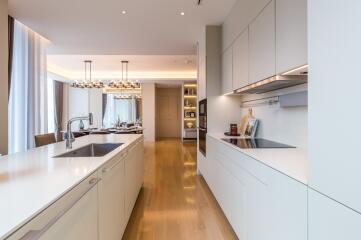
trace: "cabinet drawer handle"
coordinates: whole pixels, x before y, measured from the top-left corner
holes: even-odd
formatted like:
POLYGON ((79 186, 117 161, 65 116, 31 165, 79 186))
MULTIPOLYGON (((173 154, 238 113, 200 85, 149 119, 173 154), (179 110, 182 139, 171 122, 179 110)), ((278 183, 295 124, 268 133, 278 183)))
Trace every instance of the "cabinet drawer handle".
POLYGON ((93 178, 89 181, 89 185, 88 187, 82 194, 66 207, 63 209, 53 218, 42 228, 38 230, 31 230, 26 233, 20 240, 37 240, 41 238, 53 225, 71 209, 77 203, 97 184, 100 180, 100 178, 93 178))

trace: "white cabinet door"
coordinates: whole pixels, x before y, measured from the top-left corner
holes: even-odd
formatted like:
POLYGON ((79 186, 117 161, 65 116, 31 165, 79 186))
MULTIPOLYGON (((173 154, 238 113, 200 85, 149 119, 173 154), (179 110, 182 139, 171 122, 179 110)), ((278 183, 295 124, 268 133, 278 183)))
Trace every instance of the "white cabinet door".
POLYGON ((221 154, 218 150, 215 154, 215 157, 212 162, 213 174, 212 181, 214 186, 212 191, 228 220, 231 225, 236 233, 239 239, 246 239, 247 234, 246 230, 248 225, 246 221, 247 207, 248 207, 247 200, 248 195, 247 192, 247 188, 244 182, 241 181, 235 177, 222 165, 222 161, 226 160, 226 156, 221 154))
POLYGON ((277 75, 301 66, 307 64, 307 0, 276 0, 276 69, 277 75))
POLYGON ((140 140, 137 144, 135 149, 136 153, 137 167, 137 196, 143 184, 144 174, 144 144, 143 140, 140 140))
POLYGON ((346 207, 311 189, 309 189, 308 197, 309 205, 309 240, 339 240, 343 239, 352 240, 361 240, 361 215, 358 213, 346 207))
POLYGON ((205 44, 204 42, 200 42, 197 46, 198 60, 197 59, 198 77, 198 87, 197 85, 198 93, 198 99, 201 100, 205 99, 206 97, 206 63, 205 48, 205 44))
POLYGON ((230 47, 223 53, 222 58, 222 94, 226 94, 232 92, 233 70, 232 71, 233 67, 232 65, 233 63, 233 59, 232 47, 230 47))
POLYGON ((137 187, 138 177, 138 172, 137 165, 138 167, 136 151, 136 145, 134 144, 127 150, 128 154, 125 160, 125 182, 126 186, 125 201, 126 221, 128 221, 130 217, 138 195, 139 191, 137 187))
POLYGON ((255 240, 307 240, 307 187, 293 179, 270 168, 249 157, 229 146, 211 137, 207 136, 207 164, 205 178, 211 190, 221 207, 237 235, 240 239, 255 240))
POLYGON ((81 183, 60 199, 54 203, 48 208, 42 212, 32 220, 8 238, 9 240, 30 239, 53 240, 77 240, 81 239, 98 240, 98 205, 97 174, 95 173, 81 183))
POLYGON ((238 37, 233 46, 233 78, 232 89, 235 90, 244 86, 248 85, 249 81, 249 76, 248 71, 249 73, 249 48, 248 39, 249 35, 248 32, 248 28, 238 37))
POLYGON ((276 171, 270 168, 269 167, 270 175, 268 184, 269 192, 267 199, 269 206, 269 210, 267 218, 269 223, 269 227, 270 237, 265 239, 280 240, 285 240, 289 239, 296 240, 307 240, 307 186, 276 171))
POLYGON ((99 174, 103 180, 99 184, 99 236, 100 240, 117 240, 121 239, 126 225, 125 216, 125 178, 124 153, 120 154, 108 162, 104 167, 99 170, 99 174))
POLYGON ((360 89, 360 79, 358 78, 360 66, 361 38, 361 30, 360 26, 361 18, 361 1, 351 1, 322 0, 318 1, 308 1, 309 31, 309 63, 312 70, 309 75, 308 88, 309 110, 308 108, 309 130, 309 186, 316 190, 361 213, 361 151, 361 147, 359 134, 361 130, 361 117, 360 104, 361 100, 360 89), (330 99, 335 99, 334 103, 330 105, 330 99))
POLYGON ((249 26, 249 69, 249 77, 251 83, 256 82, 275 75, 275 0, 272 0, 263 10, 260 14, 249 26))

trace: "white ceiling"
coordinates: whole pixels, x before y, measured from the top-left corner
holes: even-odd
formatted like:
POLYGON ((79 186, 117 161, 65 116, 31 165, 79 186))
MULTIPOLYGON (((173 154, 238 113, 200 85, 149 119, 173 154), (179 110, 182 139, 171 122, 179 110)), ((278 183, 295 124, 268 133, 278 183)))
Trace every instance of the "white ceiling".
POLYGON ((128 56, 120 55, 48 55, 48 70, 53 73, 57 74, 72 80, 80 80, 84 78, 84 60, 92 60, 92 74, 94 79, 105 80, 121 79, 121 60, 129 60, 128 70, 130 79, 147 80, 193 80, 197 78, 196 65, 196 57, 193 55, 126 55, 128 56))
POLYGON ((49 50, 50 54, 80 54, 103 55, 111 54, 132 55, 188 55, 195 54, 195 44, 202 29, 205 25, 215 25, 223 22, 236 0, 202 0, 201 6, 196 5, 197 0, 25 0, 9 0, 9 14, 53 42, 49 50), (128 14, 121 14, 122 10, 126 10, 128 14), (185 15, 181 16, 180 11, 185 11, 185 15))

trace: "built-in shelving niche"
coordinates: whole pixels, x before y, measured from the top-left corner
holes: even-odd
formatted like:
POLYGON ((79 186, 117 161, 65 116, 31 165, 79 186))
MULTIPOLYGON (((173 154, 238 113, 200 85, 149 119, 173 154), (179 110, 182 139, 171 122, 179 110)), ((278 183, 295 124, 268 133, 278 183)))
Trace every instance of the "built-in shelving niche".
POLYGON ((182 136, 183 140, 195 140, 197 137, 197 127, 196 129, 197 123, 197 86, 196 82, 188 82, 183 84, 182 89, 182 102, 183 107, 182 112, 182 136))

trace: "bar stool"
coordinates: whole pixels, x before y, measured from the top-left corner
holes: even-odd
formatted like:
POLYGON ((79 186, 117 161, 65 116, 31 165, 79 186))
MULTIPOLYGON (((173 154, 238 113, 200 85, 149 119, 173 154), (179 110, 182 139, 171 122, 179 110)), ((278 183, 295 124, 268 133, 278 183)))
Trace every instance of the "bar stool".
POLYGON ((45 134, 39 135, 34 136, 35 142, 35 146, 38 147, 54 143, 56 143, 55 133, 50 133, 49 134, 45 134))

